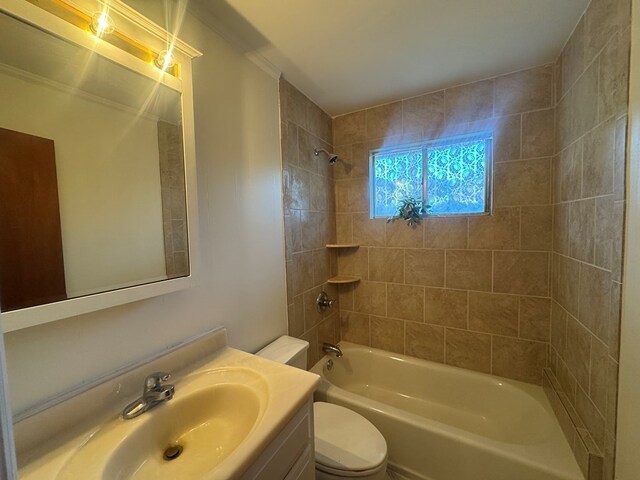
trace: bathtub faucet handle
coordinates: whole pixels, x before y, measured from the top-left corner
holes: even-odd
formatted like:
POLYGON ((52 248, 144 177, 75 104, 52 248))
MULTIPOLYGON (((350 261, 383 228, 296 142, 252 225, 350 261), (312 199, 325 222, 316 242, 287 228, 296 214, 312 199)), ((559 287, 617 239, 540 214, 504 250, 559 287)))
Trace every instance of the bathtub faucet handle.
POLYGON ((325 354, 332 354, 339 358, 343 356, 343 354, 339 346, 324 342, 326 343, 323 343, 322 349, 325 354))
POLYGON ((323 291, 318 295, 316 302, 320 311, 324 311, 326 308, 330 308, 334 305, 335 301, 336 300, 329 299, 329 297, 327 293, 323 291))

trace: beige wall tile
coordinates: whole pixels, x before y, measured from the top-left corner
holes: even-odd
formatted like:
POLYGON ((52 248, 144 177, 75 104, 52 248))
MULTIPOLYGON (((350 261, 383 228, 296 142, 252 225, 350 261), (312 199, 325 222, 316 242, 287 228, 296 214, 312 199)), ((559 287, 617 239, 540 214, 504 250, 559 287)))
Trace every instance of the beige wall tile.
POLYGON ((355 179, 336 180, 334 185, 335 193, 336 213, 361 212, 369 212, 369 183, 367 178, 357 178, 355 179))
POLYGON ((492 285, 492 253, 489 251, 449 250, 446 253, 446 287, 452 288, 487 291, 491 291, 492 285))
POLYGON ((381 218, 375 219, 370 219, 368 213, 357 213, 353 215, 353 241, 358 244, 365 246, 385 246, 385 240, 386 220, 381 218))
POLYGON ((352 155, 352 146, 350 143, 349 145, 333 146, 333 153, 337 154, 340 160, 332 166, 333 178, 336 179, 343 179, 352 177, 351 173, 354 171, 354 165, 352 155))
POLYGON ((336 117, 333 120, 333 130, 334 144, 337 146, 364 141, 366 136, 365 111, 363 110, 356 112, 336 117))
POLYGON ((307 369, 309 369, 315 365, 318 361, 320 357, 319 355, 318 334, 317 328, 313 328, 304 334, 299 337, 304 340, 310 343, 307 353, 307 369))
POLYGON ((326 214, 318 212, 308 211, 301 211, 302 246, 304 250, 318 249, 325 245, 323 241, 323 232, 326 225, 323 224, 326 222, 326 214))
POLYGON ((323 291, 322 286, 318 286, 309 290, 308 290, 303 293, 304 314, 305 322, 305 331, 309 330, 320 323, 323 319, 323 313, 317 305, 317 297, 323 291))
POLYGON ((313 260, 314 280, 314 284, 317 285, 324 284, 331 277, 331 273, 330 254, 329 250, 325 248, 321 248, 313 251, 313 260))
POLYGON ((287 280, 291 279, 292 288, 289 297, 289 299, 313 287, 313 256, 312 252, 304 252, 293 254, 293 260, 287 263, 287 280))
POLYGON ((402 249, 394 248, 371 248, 369 252, 369 277, 372 281, 376 281, 400 283, 404 283, 404 253, 402 249))
POLYGON ((444 91, 441 91, 410 98, 402 101, 403 111, 403 133, 421 133, 425 139, 432 139, 439 138, 444 128, 444 91))
POLYGON ((585 16, 585 62, 588 63, 598 54, 611 38, 628 24, 630 15, 625 7, 628 2, 607 0, 593 0, 587 9, 585 16))
POLYGON ((604 419, 593 403, 583 389, 579 387, 577 391, 575 407, 578 414, 587 428, 598 448, 603 449, 604 445, 604 419))
POLYGON ((615 202, 614 205, 612 222, 614 235, 613 235, 612 258, 612 279, 619 282, 622 282, 622 268, 624 240, 624 224, 625 206, 624 202, 615 202))
POLYGON ((552 231, 553 227, 552 206, 526 206, 521 208, 520 248, 524 250, 535 250, 550 251, 552 247, 552 231))
POLYGON ((369 315, 364 314, 340 310, 341 332, 342 340, 368 346, 370 342, 369 315))
POLYGON ((468 292, 461 290, 444 289, 434 288, 425 288, 425 322, 427 323, 466 329, 468 328, 468 292))
POLYGON ((498 77, 495 81, 495 114, 503 114, 518 113, 552 107, 553 97, 553 65, 539 67, 498 77))
POLYGON ((313 173, 319 173, 319 168, 320 158, 314 155, 314 149, 321 148, 328 150, 331 148, 327 143, 322 141, 318 138, 302 128, 298 127, 298 164, 300 167, 313 173))
POLYGON ((381 317, 372 316, 370 319, 371 337, 371 347, 403 354, 404 352, 404 321, 381 317))
POLYGON ((593 333, 604 342, 608 342, 608 322, 611 310, 611 277, 610 272, 582 263, 580 275, 580 297, 579 320, 593 333))
POLYGON ((288 334, 292 336, 298 337, 303 334, 305 330, 304 319, 304 304, 302 295, 298 295, 293 298, 293 302, 288 310, 288 328, 289 326, 288 334))
POLYGON ((332 179, 316 174, 310 174, 310 209, 315 211, 324 212, 330 211, 329 204, 329 200, 334 195, 332 179))
POLYGON ((615 201, 621 201, 625 200, 625 178, 626 156, 626 143, 627 115, 618 119, 616 123, 615 153, 614 176, 614 185, 615 201))
POLYGON ((450 329, 447 328, 445 335, 446 344, 445 357, 445 363, 455 366, 487 373, 491 372, 491 336, 487 334, 450 329))
POLYGON ((429 286, 440 287, 444 286, 445 255, 443 250, 419 249, 407 249, 404 251, 405 273, 405 283, 409 284, 429 286))
POLYGON ((310 183, 309 172, 297 167, 292 166, 283 170, 283 190, 285 214, 291 210, 298 209, 308 210, 310 205, 310 183))
POLYGON ((379 316, 386 316, 386 283, 363 281, 359 281, 354 288, 354 311, 379 316))
POLYGON ((482 332, 489 333, 518 337, 518 325, 519 297, 511 295, 469 292, 469 329, 482 332))
POLYGON ((550 343, 552 346, 558 353, 561 357, 565 356, 566 343, 567 337, 567 313, 557 302, 553 301, 552 304, 551 318, 550 333, 550 343))
POLYGON ((589 384, 590 367, 591 334, 574 318, 569 315, 567 326, 567 336, 565 354, 565 360, 570 371, 582 387, 588 390, 589 384))
POLYGON ((420 323, 406 322, 405 327, 405 354, 422 359, 444 363, 444 328, 420 323))
POLYGON ((573 259, 562 256, 556 256, 554 272, 554 281, 558 285, 554 288, 553 297, 571 314, 577 317, 579 309, 580 289, 580 263, 573 259))
POLYGON ((560 156, 560 194, 556 197, 562 201, 576 200, 582 197, 583 153, 583 141, 580 139, 562 152, 560 156))
POLYGON ((425 233, 424 246, 427 248, 438 248, 461 249, 467 248, 468 232, 468 218, 447 217, 430 217, 425 220, 425 233))
POLYGON ((421 248, 423 245, 423 232, 424 230, 422 222, 419 225, 409 226, 405 221, 399 220, 397 221, 386 223, 386 245, 392 247, 417 248, 421 248))
POLYGON ((569 256, 586 262, 593 263, 594 259, 595 212, 595 199, 590 199, 571 203, 569 210, 569 256))
POLYGON ((627 112, 628 104, 629 67, 630 49, 630 30, 625 30, 618 33, 612 38, 604 49, 600 57, 599 86, 599 117, 600 121, 604 120, 613 115, 619 115, 627 112))
POLYGON ((522 158, 528 158, 547 157, 554 154, 555 142, 555 133, 554 129, 555 123, 555 109, 550 109, 542 110, 523 114, 522 121, 522 158))
POLYGON ((609 320, 609 325, 608 344, 610 356, 617 361, 619 358, 620 324, 621 318, 621 295, 622 293, 621 284, 616 282, 612 282, 611 291, 611 312, 609 320))
POLYGON ((298 151, 298 143, 297 126, 291 122, 281 122, 281 136, 282 134, 281 142, 283 166, 297 165, 298 163, 297 157, 298 151))
POLYGON ((341 311, 345 310, 350 311, 354 311, 354 294, 355 284, 342 284, 338 286, 338 295, 340 310, 341 311))
POLYGON ((353 231, 352 214, 346 213, 336 214, 336 239, 337 243, 348 244, 353 242, 353 231))
POLYGON ((494 134, 493 155, 493 161, 496 163, 521 159, 521 115, 511 115, 497 120, 493 129, 494 134))
POLYGON ((551 176, 551 158, 542 158, 544 159, 528 160, 515 162, 499 163, 494 166, 494 202, 496 207, 508 206, 549 204, 550 200, 551 176))
POLYGON ((285 80, 282 78, 280 83, 281 87, 282 96, 284 100, 284 105, 285 119, 297 125, 306 127, 308 123, 307 118, 307 103, 308 101, 302 93, 285 80))
POLYGON ((595 237, 594 241, 595 245, 595 265, 605 269, 611 270, 612 266, 612 261, 614 230, 613 220, 614 214, 614 195, 603 197, 595 199, 595 237))
POLYGON ((561 92, 563 96, 580 76, 584 70, 585 65, 584 60, 584 17, 582 17, 574 30, 561 55, 562 60, 561 67, 561 83, 562 85, 561 92))
MULTIPOLYGON (((352 145, 351 158, 349 163, 344 162, 343 168, 347 177, 353 178, 364 177, 369 178, 369 152, 383 146, 383 142, 379 141, 368 141, 366 142, 357 143, 352 145)), ((338 165, 342 162, 339 160, 335 165, 338 165)))
POLYGON ((387 104, 365 110, 366 122, 366 135, 368 139, 383 138, 402 134, 402 102, 396 102, 387 104))
POLYGON ((445 116, 447 124, 464 123, 488 118, 493 115, 494 90, 494 80, 491 79, 452 88, 445 90, 445 116))
POLYGON ((592 340, 590 366, 590 381, 589 396, 596 407, 604 416, 606 412, 608 373, 609 373, 608 348, 609 347, 595 338, 592 340))
POLYGON ((341 275, 351 275, 359 277, 364 280, 368 280, 368 262, 369 248, 361 247, 356 249, 343 249, 337 254, 338 262, 338 273, 341 275))
POLYGON ((340 327, 339 314, 335 313, 321 321, 317 328, 318 330, 318 354, 319 358, 325 354, 322 350, 323 343, 336 344, 339 342, 340 327))
POLYGON ((500 249, 515 250, 519 248, 520 240, 520 208, 496 208, 492 215, 477 216, 469 218, 469 248, 474 249, 500 249))
POLYGON ((612 119, 600 125, 585 136, 583 163, 583 181, 582 192, 584 197, 591 197, 613 193, 613 170, 615 150, 615 120, 612 119))
POLYGON ((495 251, 494 256, 494 272, 493 287, 495 292, 540 296, 547 296, 549 292, 549 254, 542 252, 505 252, 495 251))
POLYGON ((548 298, 520 297, 520 311, 519 336, 524 339, 535 340, 545 342, 550 342, 551 300, 548 298))
POLYGON ((541 384, 543 369, 546 365, 546 346, 544 343, 496 336, 492 340, 492 374, 536 384, 541 384))
POLYGON ((616 431, 617 413, 618 385, 618 365, 616 361, 609 356, 607 359, 607 370, 606 401, 605 416, 606 426, 609 431, 616 431))
POLYGON ((412 286, 395 284, 387 284, 387 316, 390 317, 418 322, 422 322, 424 317, 424 288, 412 286))
POLYGON ((597 89, 598 77, 598 65, 595 61, 584 73, 578 80, 575 85, 571 97, 571 114, 572 120, 571 125, 571 136, 569 141, 572 141, 593 128, 597 123, 597 115, 598 93, 597 89))

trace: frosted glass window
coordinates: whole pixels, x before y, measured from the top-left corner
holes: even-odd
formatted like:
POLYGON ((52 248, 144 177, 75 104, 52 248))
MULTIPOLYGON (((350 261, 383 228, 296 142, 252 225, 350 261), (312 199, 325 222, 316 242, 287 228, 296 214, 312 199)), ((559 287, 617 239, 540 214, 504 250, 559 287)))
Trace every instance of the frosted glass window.
POLYGON ((410 197, 421 199, 423 188, 423 152, 421 147, 408 150, 382 153, 375 156, 373 183, 373 193, 375 213, 375 217, 394 215, 400 202, 405 198, 410 197))
POLYGON ((483 214, 490 210, 491 135, 479 135, 471 137, 462 137, 390 150, 382 150, 370 153, 371 187, 371 217, 387 217, 397 213, 397 209, 402 200, 409 197, 422 200, 430 206, 427 215, 438 215, 483 214))

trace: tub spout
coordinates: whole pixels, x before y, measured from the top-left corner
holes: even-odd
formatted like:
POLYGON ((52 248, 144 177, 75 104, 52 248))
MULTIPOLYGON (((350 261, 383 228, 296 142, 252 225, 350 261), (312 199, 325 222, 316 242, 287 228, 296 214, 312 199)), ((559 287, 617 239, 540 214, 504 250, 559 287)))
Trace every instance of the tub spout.
POLYGON ((344 355, 343 354, 339 346, 337 345, 330 344, 325 342, 322 347, 323 352, 327 354, 333 354, 338 358, 342 357, 344 355))

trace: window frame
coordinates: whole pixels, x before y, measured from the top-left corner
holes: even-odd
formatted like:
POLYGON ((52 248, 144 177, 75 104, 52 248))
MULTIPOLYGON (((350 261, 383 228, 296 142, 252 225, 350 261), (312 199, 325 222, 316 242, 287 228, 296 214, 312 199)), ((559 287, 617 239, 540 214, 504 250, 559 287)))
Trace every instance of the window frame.
POLYGON ((476 133, 453 136, 441 139, 423 141, 374 149, 369 151, 369 190, 370 202, 369 215, 370 219, 383 218, 388 218, 388 214, 376 216, 375 211, 375 161, 377 155, 421 149, 422 153, 422 175, 421 200, 426 201, 428 197, 428 154, 429 148, 438 147, 477 140, 484 141, 487 154, 485 169, 485 207, 483 212, 437 213, 426 213, 420 216, 425 217, 462 217, 492 215, 493 211, 493 132, 477 132, 476 133))

